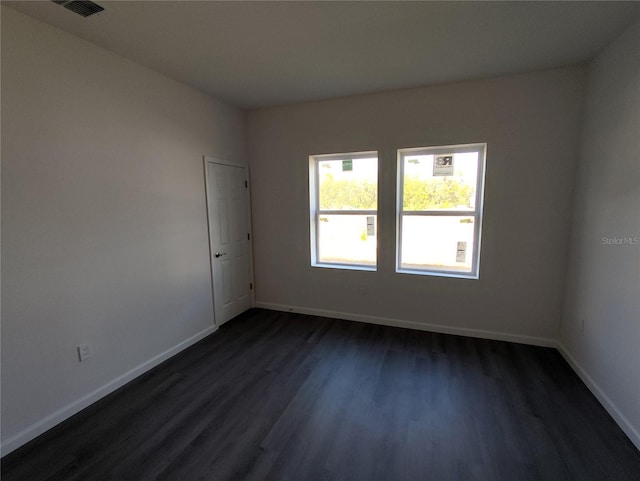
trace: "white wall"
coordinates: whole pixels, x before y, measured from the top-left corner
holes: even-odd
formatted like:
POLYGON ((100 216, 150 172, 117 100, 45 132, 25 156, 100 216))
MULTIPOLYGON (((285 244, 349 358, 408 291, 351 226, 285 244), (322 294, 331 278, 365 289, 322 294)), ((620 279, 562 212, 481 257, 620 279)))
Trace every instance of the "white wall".
POLYGON ((570 247, 570 263, 561 336, 564 352, 587 383, 634 442, 640 449, 640 247, 637 243, 640 235, 640 21, 596 58, 589 68, 581 151, 576 187, 574 219, 570 247), (603 243, 603 238, 616 239, 631 238, 632 243, 610 244, 603 243))
POLYGON ((4 454, 210 330, 213 322, 202 155, 206 154, 232 160, 244 160, 244 114, 192 89, 56 29, 2 7, 2 436, 4 454), (79 364, 75 346, 86 341, 93 346, 93 357, 79 364))
POLYGON ((252 205, 257 304, 261 306, 444 331, 552 345, 557 336, 562 305, 574 170, 578 149, 584 72, 579 66, 515 76, 374 94, 248 112, 248 146, 252 180, 252 205), (480 274, 480 280, 467 280, 394 273, 396 148, 488 142, 485 206, 480 274), (380 151, 379 272, 345 271, 310 267, 309 238, 308 155, 367 150, 380 151))

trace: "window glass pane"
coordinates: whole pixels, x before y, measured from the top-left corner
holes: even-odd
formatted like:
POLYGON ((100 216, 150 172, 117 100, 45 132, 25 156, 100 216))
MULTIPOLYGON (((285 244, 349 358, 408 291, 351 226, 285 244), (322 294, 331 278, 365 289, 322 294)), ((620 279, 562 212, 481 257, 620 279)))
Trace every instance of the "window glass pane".
POLYGON ((417 216, 405 215, 402 219, 401 269, 419 269, 457 271, 464 273, 470 273, 472 269, 474 238, 474 218, 467 216, 417 216))
POLYGON ((343 160, 318 160, 319 189, 319 210, 377 210, 377 158, 371 158, 351 159, 347 158, 343 160))
POLYGON ((404 172, 403 201, 403 210, 415 211, 434 210, 452 210, 473 211, 475 207, 476 189, 478 170, 478 152, 429 155, 413 155, 409 153, 403 153, 404 172))
POLYGON ((368 266, 375 266, 376 262, 377 242, 376 244, 377 221, 376 216, 358 215, 348 215, 318 215, 318 262, 323 263, 352 264, 368 266))

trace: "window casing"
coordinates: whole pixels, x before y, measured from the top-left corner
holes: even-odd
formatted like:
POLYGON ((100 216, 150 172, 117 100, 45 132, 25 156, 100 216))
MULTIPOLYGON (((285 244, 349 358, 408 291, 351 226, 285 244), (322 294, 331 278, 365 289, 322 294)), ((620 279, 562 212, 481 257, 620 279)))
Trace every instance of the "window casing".
POLYGON ((363 270, 376 270, 377 262, 378 168, 378 152, 358 152, 352 153, 309 156, 309 169, 311 265, 317 267, 324 267, 363 270))
POLYGON ((396 272, 402 273, 471 278, 478 279, 481 239, 482 212, 486 155, 486 143, 404 149, 398 150, 398 175, 396 265, 396 272))

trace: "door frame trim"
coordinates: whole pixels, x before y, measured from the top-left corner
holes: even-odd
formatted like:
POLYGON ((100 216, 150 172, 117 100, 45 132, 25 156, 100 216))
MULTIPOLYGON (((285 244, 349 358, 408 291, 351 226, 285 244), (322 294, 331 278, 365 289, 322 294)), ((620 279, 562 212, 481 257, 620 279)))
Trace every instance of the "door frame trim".
POLYGON ((205 189, 205 205, 208 239, 209 263, 212 305, 213 311, 213 325, 216 330, 222 325, 217 322, 216 316, 214 282, 214 270, 212 243, 213 236, 210 220, 209 203, 210 189, 208 174, 209 164, 217 164, 235 167, 243 168, 245 173, 245 179, 247 183, 246 193, 247 201, 247 213, 249 241, 249 255, 250 281, 254 287, 250 291, 250 306, 255 308, 255 288, 254 271, 253 248, 253 239, 251 209, 251 186, 249 168, 247 162, 238 162, 226 160, 211 156, 203 155, 203 166, 205 189))

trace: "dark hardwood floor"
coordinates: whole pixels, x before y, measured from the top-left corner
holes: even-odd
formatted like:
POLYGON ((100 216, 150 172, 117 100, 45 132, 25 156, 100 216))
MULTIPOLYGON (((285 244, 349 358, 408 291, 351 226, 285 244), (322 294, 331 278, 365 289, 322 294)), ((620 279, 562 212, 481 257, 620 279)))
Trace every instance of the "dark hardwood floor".
POLYGON ((356 481, 455 480, 617 480, 640 480, 640 454, 572 371, 556 350, 263 310, 252 310, 231 321, 216 333, 2 459, 2 481, 63 481, 332 480, 356 481))

